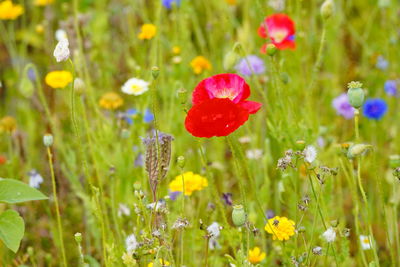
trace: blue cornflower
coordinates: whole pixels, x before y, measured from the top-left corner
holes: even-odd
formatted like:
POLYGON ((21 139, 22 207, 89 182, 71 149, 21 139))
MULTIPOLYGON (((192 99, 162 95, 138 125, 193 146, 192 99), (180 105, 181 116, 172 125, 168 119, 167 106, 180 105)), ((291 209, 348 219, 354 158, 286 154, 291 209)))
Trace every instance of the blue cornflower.
POLYGON ((176 4, 174 5, 179 6, 180 4, 180 0, 162 0, 162 3, 165 8, 170 9, 171 9, 173 4, 176 4))
POLYGON ((145 123, 149 123, 153 121, 154 120, 154 116, 152 112, 148 109, 146 109, 143 116, 143 120, 145 123))
POLYGON ((242 61, 240 61, 235 67, 235 68, 241 75, 245 76, 249 76, 254 73, 255 74, 261 74, 265 72, 265 67, 264 62, 262 59, 255 55, 250 55, 240 60, 242 61))
POLYGON ((376 67, 381 70, 385 71, 389 67, 389 63, 384 57, 380 55, 381 56, 378 56, 376 64, 376 67))
POLYGON ((133 124, 133 120, 138 116, 139 112, 139 111, 133 108, 134 109, 129 109, 125 112, 124 117, 124 118, 127 122, 129 124, 133 124))
POLYGON ((373 98, 375 99, 370 99, 366 100, 363 106, 363 115, 368 118, 370 119, 377 120, 381 119, 385 114, 387 111, 388 107, 385 101, 385 100, 378 98, 373 98))
POLYGON ((392 96, 396 96, 397 94, 397 82, 394 80, 387 80, 384 85, 385 92, 389 95, 392 96))

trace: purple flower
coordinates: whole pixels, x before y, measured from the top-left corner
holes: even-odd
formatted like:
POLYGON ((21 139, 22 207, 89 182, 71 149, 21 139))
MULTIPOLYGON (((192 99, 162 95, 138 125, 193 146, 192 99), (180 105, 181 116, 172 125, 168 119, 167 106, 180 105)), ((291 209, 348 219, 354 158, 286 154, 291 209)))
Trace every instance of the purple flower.
POLYGON ((175 192, 170 192, 169 195, 170 199, 174 201, 176 200, 181 193, 180 191, 173 191, 175 192))
POLYGON ((368 118, 370 119, 377 120, 381 119, 383 117, 387 111, 388 107, 385 101, 385 100, 378 98, 372 98, 374 99, 370 99, 366 100, 363 106, 363 115, 368 118))
POLYGON ((162 0, 162 3, 165 8, 169 9, 173 8, 172 7, 174 3, 175 5, 178 6, 180 5, 180 0, 162 0))
POLYGON ((233 203, 232 198, 232 193, 223 193, 222 195, 222 199, 223 199, 226 205, 231 206, 232 206, 233 203))
POLYGON ((144 165, 143 154, 141 153, 139 153, 135 159, 134 162, 134 166, 136 167, 140 167, 144 165))
POLYGON ((384 57, 380 55, 377 60, 376 65, 377 68, 384 71, 389 67, 389 63, 384 57))
POLYGON ((339 96, 335 98, 332 102, 333 107, 336 109, 337 113, 347 119, 350 119, 354 117, 354 109, 350 104, 348 99, 348 95, 345 93, 344 93, 339 96))
POLYGON ((245 76, 249 76, 254 73, 255 74, 261 74, 265 72, 265 66, 263 60, 255 55, 250 55, 246 57, 240 60, 240 61, 235 67, 235 68, 241 75, 245 76))
POLYGON ((385 92, 389 95, 392 96, 396 96, 397 94, 397 82, 394 80, 387 80, 384 85, 385 92))
POLYGON ((274 217, 275 217, 275 212, 272 210, 267 210, 266 215, 268 219, 270 219, 274 217))

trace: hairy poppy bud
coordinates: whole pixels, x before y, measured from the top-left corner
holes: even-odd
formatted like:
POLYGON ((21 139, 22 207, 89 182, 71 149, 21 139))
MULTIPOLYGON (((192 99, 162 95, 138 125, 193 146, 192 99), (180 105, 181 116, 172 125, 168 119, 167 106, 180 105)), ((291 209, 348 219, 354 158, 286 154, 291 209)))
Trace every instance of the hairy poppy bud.
POLYGON ((277 52, 277 48, 276 45, 275 45, 271 43, 269 43, 268 45, 267 43, 266 50, 267 54, 270 56, 276 55, 274 54, 277 52))
POLYGON ((185 165, 185 157, 183 156, 179 156, 177 159, 177 163, 179 167, 179 168, 183 169, 185 165))
POLYGON ((153 79, 157 79, 159 75, 159 67, 155 66, 153 66, 151 70, 151 72, 153 79))
POLYGON ((235 226, 240 227, 244 225, 247 219, 247 215, 245 211, 243 206, 241 205, 234 205, 233 207, 232 216, 232 220, 235 226))
POLYGON ((331 0, 326 0, 321 6, 320 12, 323 19, 327 19, 331 17, 334 12, 335 6, 333 1, 331 0))
POLYGON ((355 158, 357 156, 361 155, 371 148, 372 146, 373 145, 363 144, 355 144, 349 147, 347 154, 348 158, 351 159, 355 158))
POLYGON ((400 167, 400 155, 390 155, 389 160, 389 164, 391 168, 393 168, 400 167))
POLYGON ((181 104, 183 105, 184 104, 187 102, 187 90, 185 88, 182 88, 178 89, 178 95, 180 103, 181 104))
POLYGON ((75 240, 77 243, 81 243, 82 241, 82 234, 78 232, 76 234, 75 232, 74 238, 75 236, 75 240))
POLYGON ((304 150, 305 146, 305 141, 303 140, 297 140, 295 145, 298 150, 304 150))
POLYGON ((359 82, 353 82, 355 81, 348 83, 348 88, 349 88, 347 93, 349 100, 350 105, 357 109, 361 107, 362 106, 364 102, 365 94, 364 90, 362 88, 362 84, 359 82))
POLYGON ((43 142, 46 147, 49 147, 53 145, 54 139, 52 135, 50 134, 45 134, 43 137, 43 142))

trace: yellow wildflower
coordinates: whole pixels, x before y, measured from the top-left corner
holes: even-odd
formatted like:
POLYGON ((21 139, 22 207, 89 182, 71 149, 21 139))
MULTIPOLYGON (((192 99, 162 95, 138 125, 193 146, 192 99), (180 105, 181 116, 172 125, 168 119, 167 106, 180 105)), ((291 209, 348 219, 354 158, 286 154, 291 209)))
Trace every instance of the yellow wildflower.
POLYGON ((195 74, 200 74, 205 70, 211 70, 212 68, 211 64, 205 57, 201 56, 196 56, 190 63, 190 64, 195 74))
MULTIPOLYGON (((161 259, 159 259, 159 261, 162 267, 163 266, 170 266, 170 263, 168 261, 161 259)), ((146 266, 149 267, 153 267, 153 262, 151 262, 146 266)))
POLYGON ((108 92, 103 95, 99 101, 99 104, 102 108, 110 110, 114 110, 122 106, 124 102, 122 97, 118 94, 114 92, 108 92))
POLYGON ((269 233, 273 235, 273 240, 279 239, 280 241, 285 240, 289 240, 289 238, 295 234, 295 225, 294 221, 287 219, 289 218, 276 216, 273 218, 269 219, 265 226, 265 230, 269 233))
POLYGON ((46 84, 55 89, 59 88, 63 88, 67 86, 68 84, 72 82, 73 78, 71 72, 67 71, 54 71, 50 72, 46 75, 45 80, 46 84))
POLYGON ((35 28, 35 30, 38 34, 42 34, 44 31, 44 26, 41 24, 37 24, 35 28))
POLYGON ((181 50, 182 49, 178 46, 173 46, 172 49, 172 53, 176 55, 180 54, 181 50))
POLYGON ((24 10, 24 9, 21 5, 17 4, 14 5, 11 0, 6 0, 0 3, 0 20, 13 20, 23 14, 24 10))
POLYGON ((0 132, 6 132, 11 133, 16 130, 17 124, 15 118, 14 118, 10 116, 4 116, 0 121, 0 132))
MULTIPOLYGON (((208 186, 208 182, 206 178, 192 172, 187 172, 183 174, 185 195, 190 196, 195 191, 199 191, 203 189, 208 186)), ((169 188, 171 192, 183 192, 183 184, 182 175, 177 175, 174 180, 169 183, 169 188)))
POLYGON ((254 247, 254 248, 249 250, 248 256, 248 260, 250 263, 255 264, 259 263, 266 257, 266 253, 264 252, 261 253, 261 251, 259 247, 254 247))
POLYGON ((224 1, 230 5, 236 5, 236 0, 226 0, 224 1))
POLYGON ((55 1, 53 0, 35 0, 35 3, 33 3, 37 6, 45 6, 53 3, 55 1))
POLYGON ((146 39, 148 40, 152 39, 155 35, 157 30, 155 25, 153 24, 143 24, 141 28, 141 32, 138 34, 138 38, 142 40, 146 39))

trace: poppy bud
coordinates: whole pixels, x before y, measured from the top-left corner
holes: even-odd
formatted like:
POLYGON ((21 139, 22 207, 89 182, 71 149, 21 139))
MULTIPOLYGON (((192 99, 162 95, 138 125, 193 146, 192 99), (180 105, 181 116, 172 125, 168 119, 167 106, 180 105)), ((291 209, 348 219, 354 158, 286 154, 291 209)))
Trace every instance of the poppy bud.
POLYGON ((151 72, 153 79, 157 79, 159 75, 159 67, 155 66, 153 66, 151 70, 151 72))
POLYGON ((45 134, 43 137, 43 142, 46 147, 49 147, 53 145, 54 138, 53 137, 51 134, 45 134))
POLYGON ((177 161, 179 168, 183 169, 185 165, 185 160, 184 156, 179 156, 177 159, 177 161))
POLYGON ((320 12, 323 19, 327 19, 331 17, 331 16, 334 12, 335 6, 333 1, 331 0, 327 0, 321 5, 320 12))
POLYGON ((266 50, 267 54, 270 56, 274 56, 277 51, 277 49, 276 45, 275 45, 271 43, 269 43, 268 45, 267 43, 266 50))
POLYGON ((301 226, 297 229, 298 233, 305 233, 306 232, 306 228, 303 226, 301 226))
POLYGON ((364 91, 361 87, 362 87, 362 84, 359 82, 353 82, 355 81, 348 83, 348 88, 349 88, 347 93, 349 100, 350 105, 357 109, 360 108, 363 104, 365 96, 365 92, 364 91))
POLYGON ((187 102, 187 90, 185 88, 182 88, 178 89, 178 95, 180 103, 181 104, 183 105, 184 104, 187 102))
POLYGON ((391 168, 395 168, 400 166, 400 155, 390 155, 389 160, 389 164, 391 168))
POLYGON ((304 150, 305 146, 305 141, 303 140, 297 140, 295 145, 298 150, 304 150))
POLYGON ((361 155, 366 152, 366 151, 372 147, 372 145, 364 144, 355 144, 351 146, 350 146, 349 150, 348 148, 347 157, 350 159, 352 159, 356 157, 357 156, 361 155))
POLYGON ((234 205, 233 207, 232 216, 232 220, 235 226, 240 227, 244 225, 247 219, 247 215, 245 211, 243 206, 241 205, 234 205))
POLYGON ((288 84, 290 80, 290 79, 289 75, 285 72, 284 72, 279 76, 281 76, 281 80, 284 84, 288 84))
POLYGON ((75 236, 75 240, 77 243, 81 243, 82 239, 82 234, 78 232, 76 234, 75 232, 74 238, 75 236))
POLYGON ((332 220, 330 223, 332 227, 337 227, 339 223, 339 221, 337 220, 332 220))
POLYGON ((141 188, 141 183, 137 181, 137 182, 134 183, 133 186, 135 190, 140 190, 141 188))
POLYGON ((223 66, 225 70, 228 70, 232 68, 235 64, 238 58, 237 52, 236 54, 235 51, 229 51, 225 56, 223 62, 223 66))

